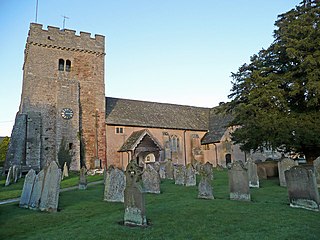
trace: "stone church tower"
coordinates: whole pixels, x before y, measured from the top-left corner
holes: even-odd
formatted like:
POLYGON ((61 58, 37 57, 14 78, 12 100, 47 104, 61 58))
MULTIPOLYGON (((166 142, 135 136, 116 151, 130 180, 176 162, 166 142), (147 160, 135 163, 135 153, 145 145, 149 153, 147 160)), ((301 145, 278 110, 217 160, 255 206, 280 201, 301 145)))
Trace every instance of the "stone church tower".
POLYGON ((20 165, 24 168, 33 168, 38 171, 54 160, 58 161, 58 155, 66 153, 72 158, 70 169, 79 171, 80 165, 85 164, 88 169, 100 167, 105 163, 106 155, 105 106, 104 61, 105 53, 105 37, 100 35, 91 38, 90 33, 80 32, 79 36, 72 30, 64 29, 48 26, 47 30, 42 29, 42 25, 31 23, 25 50, 25 56, 23 70, 23 83, 20 107, 12 133, 6 161, 6 168, 12 165, 20 165))

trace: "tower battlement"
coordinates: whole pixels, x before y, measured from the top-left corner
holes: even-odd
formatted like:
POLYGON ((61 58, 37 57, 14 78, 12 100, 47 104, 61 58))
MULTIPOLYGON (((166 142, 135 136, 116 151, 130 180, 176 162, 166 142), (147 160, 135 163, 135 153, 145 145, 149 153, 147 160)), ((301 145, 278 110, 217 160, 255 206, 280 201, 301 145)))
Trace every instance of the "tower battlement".
POLYGON ((105 50, 105 37, 102 35, 96 34, 92 38, 90 33, 86 32, 80 32, 80 35, 77 35, 75 30, 65 29, 61 29, 57 27, 49 26, 48 25, 47 29, 43 29, 43 24, 31 23, 27 41, 27 44, 31 44, 45 47, 70 50, 73 51, 78 51, 99 54, 104 54, 105 50))

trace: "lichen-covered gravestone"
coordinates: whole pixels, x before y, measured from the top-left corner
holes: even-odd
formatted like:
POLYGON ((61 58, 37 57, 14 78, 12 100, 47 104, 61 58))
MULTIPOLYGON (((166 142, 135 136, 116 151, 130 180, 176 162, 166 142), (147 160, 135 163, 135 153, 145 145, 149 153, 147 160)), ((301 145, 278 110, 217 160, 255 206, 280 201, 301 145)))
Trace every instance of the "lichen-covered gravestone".
POLYGON ((142 179, 144 191, 148 193, 152 193, 159 194, 160 192, 160 176, 158 172, 149 164, 147 164, 145 169, 142 175, 142 179))
POLYGON ((126 184, 126 180, 123 171, 111 165, 106 172, 105 188, 104 193, 104 201, 113 202, 124 202, 124 191, 126 184))
POLYGON ((66 177, 69 177, 68 171, 68 167, 66 162, 65 161, 63 168, 62 179, 66 177))
POLYGON ((131 226, 147 226, 147 221, 145 211, 145 198, 142 186, 141 176, 143 172, 143 168, 138 165, 135 160, 131 160, 128 165, 125 172, 126 180, 126 184, 124 200, 125 213, 124 214, 124 224, 131 226))
POLYGON ((206 165, 201 166, 200 170, 199 168, 199 173, 201 178, 198 187, 198 198, 207 199, 214 199, 213 195, 212 184, 211 186, 212 176, 212 164, 211 166, 211 170, 208 165, 204 164, 206 165))
POLYGON ((44 178, 45 174, 45 170, 43 169, 36 175, 33 187, 32 193, 30 198, 29 207, 31 209, 38 209, 39 207, 40 200, 43 186, 44 178))
POLYGON ((278 162, 278 166, 279 178, 280 186, 286 187, 287 186, 286 184, 285 175, 285 171, 290 169, 291 167, 299 165, 297 164, 299 163, 291 159, 285 158, 278 162))
POLYGON ((170 179, 170 180, 174 179, 174 168, 171 160, 167 160, 165 164, 165 171, 166 179, 170 179))
POLYGON ((299 166, 295 166, 286 171, 285 170, 285 174, 290 204, 291 208, 292 207, 302 208, 310 210, 319 211, 319 206, 320 202, 318 189, 315 175, 312 169, 299 166))
POLYGON ((36 175, 35 171, 32 169, 30 169, 25 178, 25 179, 21 196, 20 201, 20 202, 19 206, 23 208, 28 208, 29 206, 30 199, 32 192, 36 175))
POLYGON ((317 158, 317 159, 313 161, 313 165, 315 173, 315 175, 318 187, 320 187, 320 157, 317 158))
POLYGON ((87 189, 87 178, 86 173, 87 171, 85 166, 84 166, 80 169, 79 182, 79 186, 78 186, 80 190, 84 190, 87 189))
POLYGON ((248 161, 246 163, 246 167, 248 170, 249 187, 255 188, 259 188, 259 179, 258 175, 257 166, 255 162, 250 158, 248 158, 248 161))
POLYGON ((213 180, 214 176, 213 175, 213 165, 211 163, 207 162, 203 165, 199 165, 201 166, 199 171, 205 171, 208 176, 210 180, 213 180))
POLYGON ((186 167, 183 165, 179 165, 175 166, 175 184, 178 185, 185 185, 186 171, 186 167))
POLYGON ((187 165, 186 170, 185 181, 185 185, 188 186, 196 186, 196 171, 191 163, 190 163, 188 164, 187 165))
POLYGON ((237 161, 228 166, 228 167, 229 189, 230 187, 230 198, 231 200, 250 201, 251 199, 249 185, 247 169, 243 165, 242 161, 237 161))
POLYGON ((43 188, 41 196, 39 209, 42 211, 55 212, 56 212, 58 208, 59 194, 60 190, 61 174, 61 169, 60 169, 55 161, 52 161, 48 167, 46 172, 45 173, 45 177, 43 185, 43 188))

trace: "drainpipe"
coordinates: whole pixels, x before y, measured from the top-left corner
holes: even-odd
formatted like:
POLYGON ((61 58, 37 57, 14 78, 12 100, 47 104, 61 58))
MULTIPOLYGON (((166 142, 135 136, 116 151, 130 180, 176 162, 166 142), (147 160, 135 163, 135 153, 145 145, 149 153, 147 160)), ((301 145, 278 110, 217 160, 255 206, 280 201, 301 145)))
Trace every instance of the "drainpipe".
POLYGON ((187 161, 186 150, 186 131, 188 130, 184 130, 184 152, 185 160, 184 158, 185 162, 185 167, 187 165, 187 161))
POLYGON ((216 166, 218 166, 218 156, 217 147, 216 143, 213 143, 213 144, 215 147, 216 163, 216 166))

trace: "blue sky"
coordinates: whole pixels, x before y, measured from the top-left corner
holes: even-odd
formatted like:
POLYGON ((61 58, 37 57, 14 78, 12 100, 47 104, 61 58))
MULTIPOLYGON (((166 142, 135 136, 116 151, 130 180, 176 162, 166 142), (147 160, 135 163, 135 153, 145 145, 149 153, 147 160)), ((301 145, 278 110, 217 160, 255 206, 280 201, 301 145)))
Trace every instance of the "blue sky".
MULTIPOLYGON (((248 62, 251 56, 263 48, 267 48, 273 40, 274 23, 279 15, 295 7, 301 0, 236 0, 230 1, 210 0, 67 0, 38 0, 38 23, 43 24, 45 29, 49 25, 62 28, 64 14, 70 18, 66 20, 66 28, 78 31, 83 31, 106 36, 106 64, 105 68, 106 90, 106 96, 207 107, 212 107, 223 101, 228 101, 227 95, 231 92, 231 72, 235 72, 243 63, 248 62)), ((25 45, 30 22, 35 22, 36 0, 0 0, 0 83, 0 136, 10 135, 20 101, 22 82, 22 69, 25 45)))

